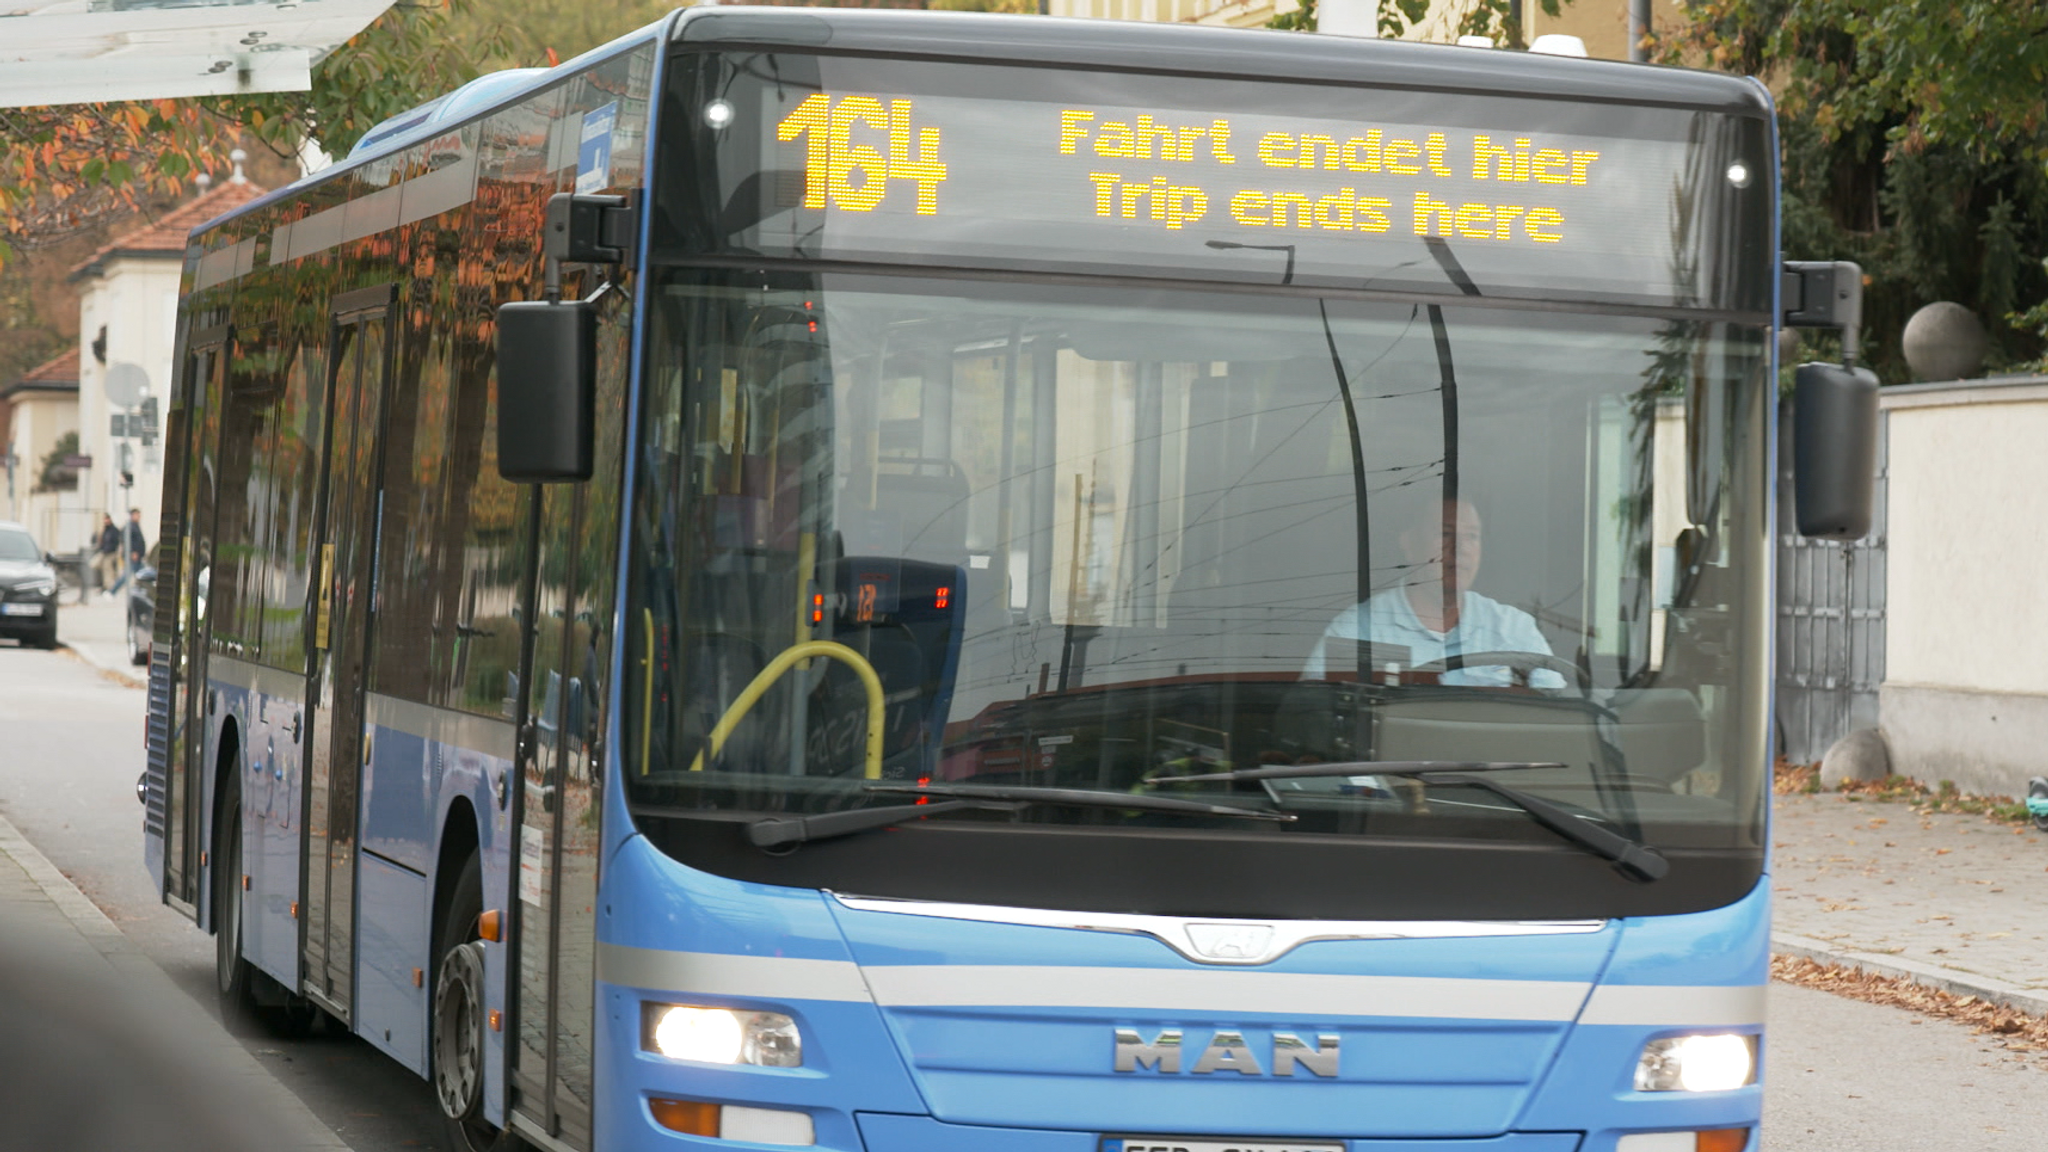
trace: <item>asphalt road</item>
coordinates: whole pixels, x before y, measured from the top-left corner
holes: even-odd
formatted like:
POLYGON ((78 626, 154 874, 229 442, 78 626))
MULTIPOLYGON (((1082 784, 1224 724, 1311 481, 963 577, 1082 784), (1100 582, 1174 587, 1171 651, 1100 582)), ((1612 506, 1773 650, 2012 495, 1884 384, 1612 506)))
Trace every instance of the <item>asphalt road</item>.
MULTIPOLYGON (((1962 1026, 1796 987, 1771 988, 1765 1143, 1773 1152, 1833 1152, 1906 1148, 1921 1152, 2036 1152, 2048 1137, 2048 1061, 1991 1050, 1962 1026)), ((0 811, 82 890, 183 990, 213 1009, 212 939, 160 903, 141 865, 141 810, 133 790, 142 762, 144 693, 111 679, 64 652, 48 653, 0 644, 0 811)), ((245 1046, 357 1152, 441 1147, 434 1103, 425 1083, 365 1044, 336 1030, 289 1041, 263 1036, 242 1037, 245 1046)))
MULTIPOLYGON (((161 902, 141 862, 142 809, 134 790, 143 762, 144 692, 101 674, 65 651, 43 652, 0 643, 0 812, 118 925, 136 946, 217 1019, 213 981, 213 939, 161 902)), ((317 1029, 305 1039, 283 1040, 264 1035, 239 1037, 250 1052, 357 1152, 442 1148, 436 1106, 427 1083, 351 1035, 317 1029)))

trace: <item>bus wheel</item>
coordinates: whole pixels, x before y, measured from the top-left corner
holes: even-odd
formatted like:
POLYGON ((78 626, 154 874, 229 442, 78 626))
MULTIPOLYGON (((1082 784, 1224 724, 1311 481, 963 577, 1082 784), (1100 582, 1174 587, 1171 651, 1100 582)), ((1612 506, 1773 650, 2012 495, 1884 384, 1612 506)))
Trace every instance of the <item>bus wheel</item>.
POLYGON ((254 969, 242 956, 243 905, 240 888, 242 869, 241 823, 238 790, 231 788, 225 796, 218 844, 213 855, 213 886, 216 953, 216 985, 224 1018, 232 1021, 254 1017, 254 969))
POLYGON ((431 1022, 431 1076, 451 1147, 467 1152, 506 1147, 500 1132, 482 1118, 485 1040, 484 977, 483 951, 477 932, 482 906, 480 861, 473 853, 465 862, 452 891, 447 911, 436 933, 436 972, 431 1022))
POLYGON ((304 1036, 317 1019, 317 1009, 250 964, 242 955, 244 906, 240 884, 243 871, 241 820, 238 790, 233 784, 224 800, 219 840, 214 853, 213 885, 216 952, 216 983, 223 1019, 232 1026, 255 1025, 279 1037, 304 1036))

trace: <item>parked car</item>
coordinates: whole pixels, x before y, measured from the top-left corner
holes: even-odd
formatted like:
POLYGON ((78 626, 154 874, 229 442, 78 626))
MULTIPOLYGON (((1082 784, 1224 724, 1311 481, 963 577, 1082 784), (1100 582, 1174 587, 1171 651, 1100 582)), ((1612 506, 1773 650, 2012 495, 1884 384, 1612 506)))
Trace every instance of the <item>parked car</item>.
POLYGON ((150 663, 154 628, 155 587, 157 552, 152 546, 141 565, 127 582, 126 625, 125 629, 128 654, 132 665, 143 666, 150 663))
POLYGON ((25 644, 54 649, 57 644, 57 577, 53 557, 43 551, 24 525, 0 521, 0 637, 11 637, 25 644))

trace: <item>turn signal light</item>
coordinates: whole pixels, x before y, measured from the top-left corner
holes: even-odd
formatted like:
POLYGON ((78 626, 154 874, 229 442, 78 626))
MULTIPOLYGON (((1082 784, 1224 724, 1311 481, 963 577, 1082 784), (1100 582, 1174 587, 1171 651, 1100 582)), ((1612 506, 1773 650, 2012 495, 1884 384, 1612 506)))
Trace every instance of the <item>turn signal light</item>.
POLYGON ((1740 1152, 1748 1146, 1748 1128, 1733 1128, 1733 1129, 1705 1130, 1697 1133, 1696 1152, 1740 1152))
POLYGON ((720 1130, 719 1105, 707 1102, 655 1098, 650 1100, 650 1108, 656 1121, 664 1127, 676 1131, 694 1135, 716 1138, 720 1130))
POLYGON ((693 1135, 747 1143, 802 1147, 816 1144, 815 1129, 810 1115, 804 1112, 652 1097, 649 1101, 650 1111, 657 1123, 668 1129, 693 1135))

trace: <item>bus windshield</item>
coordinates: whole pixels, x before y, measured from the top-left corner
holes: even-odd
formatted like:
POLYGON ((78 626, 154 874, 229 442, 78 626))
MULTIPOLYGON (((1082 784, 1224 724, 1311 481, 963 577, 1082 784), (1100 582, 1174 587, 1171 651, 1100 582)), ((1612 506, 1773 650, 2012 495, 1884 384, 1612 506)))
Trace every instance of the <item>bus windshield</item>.
POLYGON ((1034 807, 995 818, 1032 825, 1229 830, 1234 837, 1489 839, 1557 845, 1523 810, 1474 785, 1372 770, 1370 762, 1526 763, 1489 777, 1661 848, 1757 850, 1762 813, 1765 329, 1723 322, 1230 293, 674 268, 656 269, 634 516, 624 756, 629 793, 640 806, 719 819, 905 803, 889 785, 1026 785, 1167 796, 1280 810, 1297 818, 1265 823, 1110 807, 1034 807), (1355 774, 1177 782, 1249 767, 1361 763, 1355 774), (874 700, 881 702, 880 747, 866 740, 874 700))

